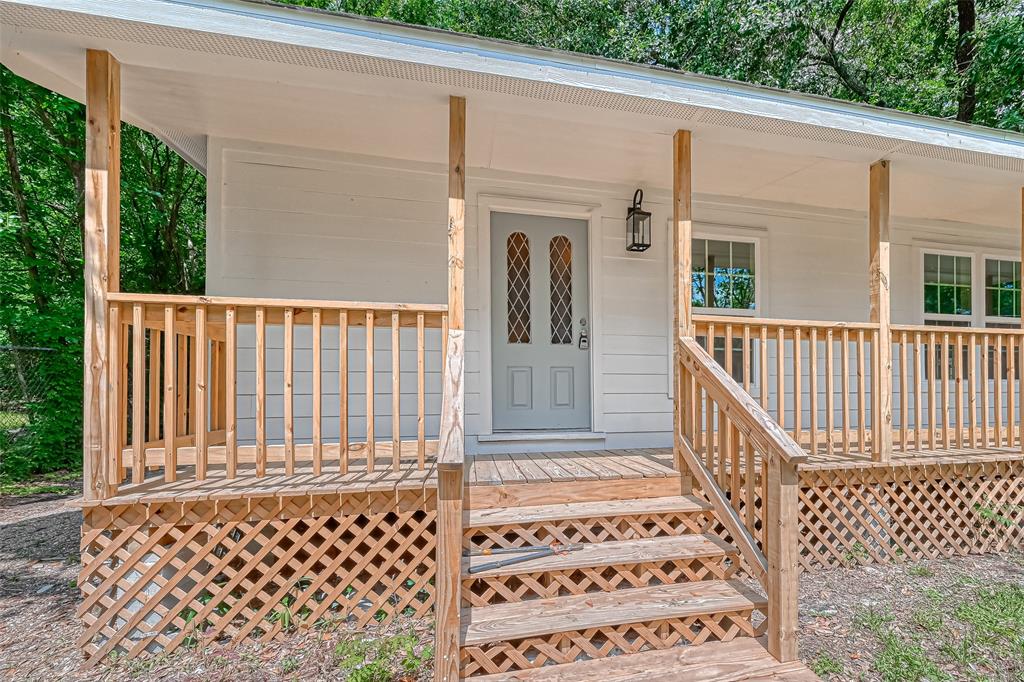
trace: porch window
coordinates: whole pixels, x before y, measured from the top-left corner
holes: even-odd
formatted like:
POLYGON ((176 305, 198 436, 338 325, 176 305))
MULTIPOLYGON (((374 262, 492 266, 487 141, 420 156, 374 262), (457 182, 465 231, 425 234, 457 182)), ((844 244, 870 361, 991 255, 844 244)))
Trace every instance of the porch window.
POLYGON ((972 311, 972 256, 966 255, 924 252, 923 257, 923 278, 925 323, 958 326, 958 322, 969 322, 972 311))
POLYGON ((985 258, 985 310, 986 318, 1019 318, 1021 302, 1021 263, 1017 261, 985 258))
POLYGON ((692 241, 692 253, 693 257, 691 297, 693 306, 698 308, 742 310, 755 310, 755 243, 748 241, 735 241, 697 238, 692 241))
POLYGON ((507 321, 508 344, 529 344, 531 340, 531 298, 530 275, 530 245, 528 237, 523 232, 514 232, 507 238, 506 253, 507 321))

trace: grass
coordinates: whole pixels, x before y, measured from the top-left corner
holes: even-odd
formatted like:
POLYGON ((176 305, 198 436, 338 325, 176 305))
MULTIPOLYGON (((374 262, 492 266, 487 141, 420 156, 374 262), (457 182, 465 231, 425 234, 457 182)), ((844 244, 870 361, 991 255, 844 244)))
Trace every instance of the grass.
POLYGON ((4 496, 21 497, 46 494, 73 495, 80 491, 77 484, 78 474, 66 471, 57 471, 40 475, 26 481, 9 482, 0 480, 0 495, 4 496))
POLYGON ((340 671, 348 682, 389 682, 398 676, 415 677, 432 665, 433 653, 432 647, 423 645, 414 633, 409 632, 391 636, 373 639, 358 635, 343 641, 336 645, 334 655, 340 671))
MULTIPOLYGON (((873 634, 880 647, 872 660, 872 671, 886 682, 943 682, 951 679, 1024 681, 1024 586, 1011 582, 988 585, 974 578, 959 578, 945 591, 932 587, 922 588, 914 606, 898 618, 890 611, 876 607, 868 607, 854 614, 853 625, 873 634)), ((818 675, 843 674, 841 663, 830 655, 819 653, 809 664, 818 675)))
POLYGON ((841 675, 845 672, 842 662, 827 652, 821 652, 811 660, 810 666, 813 672, 820 677, 825 677, 832 674, 841 675))

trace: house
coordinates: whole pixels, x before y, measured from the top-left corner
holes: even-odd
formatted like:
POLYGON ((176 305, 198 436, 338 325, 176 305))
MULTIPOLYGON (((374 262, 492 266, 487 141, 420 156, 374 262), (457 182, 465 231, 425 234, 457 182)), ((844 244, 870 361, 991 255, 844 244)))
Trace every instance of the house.
POLYGON ((0 55, 15 73, 87 104, 86 343, 81 645, 89 662, 170 650, 201 637, 275 637, 290 625, 344 617, 360 624, 406 616, 436 619, 437 679, 587 679, 641 669, 692 681, 726 670, 811 680, 796 651, 797 573, 818 567, 999 550, 1024 539, 1020 278, 1024 204, 1024 135, 644 66, 253 0, 0 0, 0 55), (207 294, 197 297, 124 292, 119 287, 119 122, 150 130, 206 174, 208 189, 207 294), (527 556, 530 545, 579 544, 553 556, 527 556), (498 567, 482 552, 501 548, 522 561, 498 567), (743 573, 759 580, 760 592, 736 579, 743 573))

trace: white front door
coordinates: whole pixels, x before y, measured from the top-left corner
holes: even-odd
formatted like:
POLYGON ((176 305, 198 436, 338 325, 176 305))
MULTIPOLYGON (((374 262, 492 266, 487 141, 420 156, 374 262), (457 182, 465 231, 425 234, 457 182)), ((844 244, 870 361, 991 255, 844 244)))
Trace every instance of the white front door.
POLYGON ((494 431, 527 430, 589 430, 591 426, 590 343, 587 243, 587 221, 496 212, 491 214, 493 425, 494 431))

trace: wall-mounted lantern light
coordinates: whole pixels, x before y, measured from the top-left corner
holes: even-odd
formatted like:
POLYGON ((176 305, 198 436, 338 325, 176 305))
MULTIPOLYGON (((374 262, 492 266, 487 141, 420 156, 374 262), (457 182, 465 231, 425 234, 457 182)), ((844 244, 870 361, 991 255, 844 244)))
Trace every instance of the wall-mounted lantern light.
POLYGON ((642 189, 637 189, 634 195, 632 206, 628 209, 626 221, 627 240, 627 251, 643 252, 651 246, 651 213, 642 209, 643 193, 642 189))

